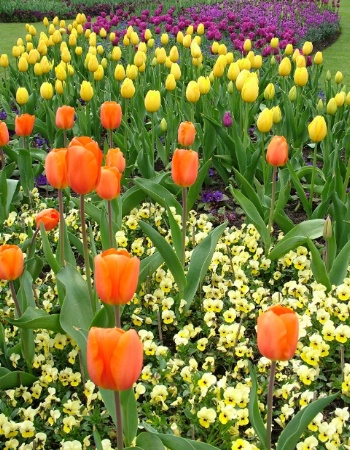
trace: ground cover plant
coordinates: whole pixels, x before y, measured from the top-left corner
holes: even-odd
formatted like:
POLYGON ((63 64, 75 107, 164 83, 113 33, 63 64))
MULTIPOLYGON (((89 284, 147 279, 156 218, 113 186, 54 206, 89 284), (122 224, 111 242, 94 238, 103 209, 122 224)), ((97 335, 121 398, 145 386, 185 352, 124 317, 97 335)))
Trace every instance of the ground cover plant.
MULTIPOLYGON (((1 295, 0 440, 6 449, 105 449, 116 448, 225 450, 238 449, 328 449, 349 447, 348 408, 350 387, 349 348, 349 220, 348 216, 350 163, 348 146, 349 94, 345 89, 340 71, 321 85, 322 53, 314 51, 312 43, 261 23, 265 36, 257 46, 258 32, 231 39, 228 23, 205 22, 206 9, 188 10, 179 17, 159 6, 152 16, 148 10, 120 19, 122 10, 110 16, 102 14, 93 24, 81 13, 69 27, 58 18, 43 20, 48 32, 37 35, 34 26, 26 25, 27 36, 13 47, 17 65, 8 65, 6 55, 2 55, 0 144, 1 148, 0 263, 1 295), (302 221, 295 222, 290 205, 302 211, 302 221)), ((322 3, 320 13, 330 11, 322 3)))

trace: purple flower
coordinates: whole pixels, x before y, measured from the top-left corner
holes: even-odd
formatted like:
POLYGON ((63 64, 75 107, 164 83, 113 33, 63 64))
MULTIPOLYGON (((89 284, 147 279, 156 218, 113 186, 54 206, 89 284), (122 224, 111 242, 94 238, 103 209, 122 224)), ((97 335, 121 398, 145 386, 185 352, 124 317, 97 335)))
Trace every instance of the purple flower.
POLYGON ((230 111, 226 111, 223 117, 222 122, 225 127, 231 127, 233 123, 233 120, 230 111))

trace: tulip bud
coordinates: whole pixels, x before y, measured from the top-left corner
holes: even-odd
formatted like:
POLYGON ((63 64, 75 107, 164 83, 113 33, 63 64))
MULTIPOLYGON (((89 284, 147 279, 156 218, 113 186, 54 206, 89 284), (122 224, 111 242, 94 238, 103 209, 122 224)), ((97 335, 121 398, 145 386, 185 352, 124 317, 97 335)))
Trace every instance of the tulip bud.
POLYGON ((96 188, 96 192, 102 199, 110 201, 111 200, 118 197, 120 193, 120 182, 122 175, 116 167, 112 166, 105 166, 101 168, 100 178, 96 188))
POLYGON ((122 172, 124 171, 126 166, 126 162, 122 151, 117 147, 118 148, 112 148, 108 150, 106 157, 106 166, 115 167, 119 170, 120 173, 124 173, 122 172))
POLYGON ((243 87, 244 82, 246 81, 250 74, 250 73, 248 70, 244 69, 239 72, 237 77, 235 81, 237 82, 235 84, 238 91, 241 91, 243 87))
POLYGON ((267 108, 265 108, 259 115, 257 121, 257 128, 258 128, 260 132, 265 133, 270 131, 272 127, 273 123, 273 113, 271 109, 267 108))
POLYGON ((307 41, 306 41, 303 46, 302 49, 303 54, 307 56, 311 54, 313 50, 313 44, 311 42, 307 41))
POLYGON ((308 126, 308 130, 309 134, 311 140, 315 142, 319 142, 323 140, 325 137, 327 133, 327 125, 325 120, 323 116, 316 116, 308 126))
POLYGON ((295 69, 294 76, 294 81, 296 85, 301 87, 305 86, 308 81, 308 72, 306 68, 307 67, 298 67, 295 69))
POLYGON ((63 189, 68 186, 67 171, 67 165, 66 158, 67 148, 59 148, 57 149, 52 149, 47 155, 45 161, 45 174, 47 179, 51 186, 57 189, 63 189))
POLYGON ((125 78, 121 86, 120 91, 121 94, 123 98, 129 99, 132 98, 135 93, 135 88, 134 84, 132 80, 128 78, 125 78))
POLYGON ((198 153, 192 150, 182 149, 176 149, 173 156, 172 163, 172 178, 175 184, 182 187, 188 187, 194 184, 197 178, 198 174, 199 162, 198 153))
POLYGON ((199 100, 200 96, 200 92, 199 88, 198 83, 192 80, 188 83, 186 90, 186 97, 188 101, 192 103, 196 103, 199 100))
POLYGON ((196 131, 195 127, 193 123, 189 121, 184 122, 180 123, 178 130, 178 141, 182 146, 186 146, 188 147, 192 145, 195 139, 196 131))
POLYGON ((128 64, 126 70, 126 77, 132 80, 135 80, 137 78, 138 74, 138 70, 137 66, 133 64, 131 65, 128 64))
POLYGON ((9 62, 8 55, 6 54, 1 54, 0 59, 0 66, 4 68, 8 67, 9 66, 9 62))
POLYGON ((125 79, 126 74, 125 73, 124 67, 120 64, 117 64, 117 65, 114 72, 114 76, 117 81, 121 81, 125 79))
POLYGON ((269 83, 266 87, 264 91, 264 98, 267 100, 272 100, 275 94, 275 88, 273 83, 269 83))
POLYGON ((28 62, 26 58, 22 55, 19 60, 18 63, 18 68, 20 72, 26 72, 28 69, 28 62))
POLYGON ((270 44, 271 48, 278 48, 279 44, 279 39, 276 37, 275 37, 271 39, 270 44))
POLYGON ((55 82, 55 89, 56 93, 61 95, 62 93, 63 95, 64 89, 64 82, 61 82, 63 81, 57 79, 55 82))
POLYGON ((274 136, 271 140, 268 146, 266 156, 266 161, 271 165, 277 167, 285 165, 288 159, 288 145, 286 139, 282 136, 274 136))
POLYGON ((0 279, 10 281, 12 281, 20 277, 23 271, 24 267, 24 258, 22 250, 16 245, 4 244, 0 246, 0 279))
POLYGON ((200 94, 203 95, 207 94, 210 91, 211 85, 209 77, 200 76, 197 81, 199 88, 200 94))
POLYGON ((243 48, 245 52, 249 52, 250 51, 252 47, 252 43, 250 39, 247 39, 244 41, 243 48))
POLYGON ((114 101, 106 101, 101 105, 100 114, 100 118, 102 126, 106 129, 114 130, 120 126, 122 118, 122 110, 120 104, 114 101))
POLYGON ((242 88, 241 94, 243 101, 250 103, 253 103, 257 98, 259 94, 259 87, 257 78, 255 76, 249 75, 249 76, 245 81, 242 88))
POLYGON ((92 99, 94 92, 93 93, 93 88, 90 82, 84 80, 81 85, 80 92, 80 96, 83 101, 89 101, 92 99))
POLYGON ((323 110, 323 105, 324 107, 322 99, 320 98, 317 104, 317 108, 318 112, 322 112, 323 110))
POLYGON ((282 114, 281 110, 279 106, 274 106, 273 108, 272 106, 273 119, 273 123, 275 124, 279 123, 282 119, 282 114))
POLYGON ((286 56, 288 56, 292 55, 293 51, 293 47, 292 44, 289 43, 289 45, 288 43, 285 49, 285 52, 284 52, 286 56))
POLYGON ((29 95, 27 89, 24 87, 19 87, 16 92, 16 100, 19 105, 23 105, 27 104, 29 99, 29 95))
POLYGON ((342 72, 338 71, 337 72, 335 75, 335 80, 336 84, 340 84, 341 83, 343 79, 343 75, 342 72))
POLYGON ((236 81, 237 78, 240 72, 240 70, 239 66, 237 62, 234 62, 230 64, 228 69, 227 76, 228 77, 230 81, 236 81))
POLYGON ((227 128, 231 127, 233 123, 233 120, 230 111, 226 111, 223 117, 222 121, 223 125, 227 128))
POLYGON ((314 59, 314 63, 317 65, 319 65, 323 63, 323 57, 322 52, 319 51, 315 54, 314 59))
POLYGON ((52 84, 48 82, 43 82, 40 88, 40 95, 46 100, 50 100, 53 96, 54 93, 52 84))
POLYGON ((262 56, 260 55, 255 55, 252 63, 252 68, 256 69, 260 69, 262 67, 263 59, 262 61, 262 56))
POLYGON ((328 70, 327 69, 326 76, 326 81, 330 81, 331 79, 331 72, 328 70))
POLYGON ((161 105, 161 99, 160 92, 157 90, 149 90, 147 93, 144 101, 145 107, 147 111, 152 113, 157 112, 161 105))
POLYGON ((290 101, 294 102, 295 101, 297 97, 297 93, 296 86, 293 86, 290 90, 288 95, 290 100, 290 101))
POLYGON ((161 122, 160 123, 160 127, 163 132, 166 132, 168 127, 167 122, 165 118, 162 118, 161 122))
POLYGON ((346 97, 346 95, 344 91, 341 91, 335 95, 335 100, 338 107, 340 107, 344 105, 346 97))
POLYGON ((53 208, 49 208, 43 210, 37 214, 35 220, 36 224, 36 228, 40 228, 40 225, 42 222, 46 231, 50 231, 56 227, 60 219, 60 216, 58 211, 53 208))
POLYGON ((335 98, 334 97, 330 99, 327 104, 326 109, 327 114, 331 115, 335 115, 335 114, 337 110, 337 103, 335 98))
POLYGON ((167 77, 165 82, 165 86, 168 91, 172 91, 175 90, 176 86, 176 81, 174 75, 170 73, 167 77))
POLYGON ((197 27, 197 34, 199 35, 203 35, 205 30, 204 28, 204 24, 200 23, 197 27))
POLYGON ((93 77, 95 81, 101 81, 103 79, 104 75, 104 70, 102 65, 100 64, 97 69, 94 73, 93 77))
POLYGON ((332 222, 330 216, 328 215, 326 220, 325 221, 323 231, 323 237, 325 241, 329 241, 332 237, 332 222))

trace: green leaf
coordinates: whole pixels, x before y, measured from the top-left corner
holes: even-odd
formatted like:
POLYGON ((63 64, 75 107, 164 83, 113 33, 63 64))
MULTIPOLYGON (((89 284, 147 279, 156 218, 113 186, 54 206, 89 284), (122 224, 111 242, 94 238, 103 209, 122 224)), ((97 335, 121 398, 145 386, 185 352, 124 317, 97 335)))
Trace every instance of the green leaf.
POLYGON ((267 257, 273 261, 278 259, 283 256, 291 250, 292 250, 305 243, 306 239, 304 236, 293 236, 290 238, 286 239, 284 238, 275 245, 275 246, 267 256, 267 257))
POLYGON ((13 371, 1 376, 0 381, 0 390, 10 389, 22 386, 31 386, 38 378, 26 372, 20 371, 13 371))
POLYGON ((249 411, 249 419, 264 448, 268 447, 267 446, 267 437, 266 428, 261 417, 258 402, 258 387, 257 383, 256 374, 251 362, 249 360, 249 367, 251 382, 252 383, 250 392, 248 409, 249 411))
POLYGON ((208 160, 200 169, 196 180, 194 184, 189 188, 187 196, 187 205, 188 211, 190 211, 197 200, 201 191, 203 183, 205 178, 208 174, 209 167, 211 166, 212 162, 211 160, 208 160))
POLYGON ((157 436, 157 435, 146 432, 144 432, 137 436, 136 444, 145 449, 160 450, 165 450, 165 448, 161 441, 157 436))
POLYGON ((298 196, 303 206, 304 210, 306 213, 308 218, 310 217, 312 212, 308 198, 306 197, 304 189, 300 181, 298 176, 293 168, 292 164, 288 160, 287 162, 287 166, 294 186, 298 194, 298 196))
POLYGON ((63 236, 59 236, 59 240, 57 246, 57 252, 56 256, 58 261, 61 261, 61 251, 60 240, 63 239, 64 241, 64 260, 73 266, 76 265, 76 261, 73 250, 72 250, 69 239, 66 222, 64 220, 63 222, 63 230, 64 228, 63 236))
POLYGON ((103 447, 100 435, 98 431, 94 425, 93 432, 93 436, 96 447, 96 450, 103 450, 103 447))
POLYGON ((99 391, 106 408, 110 415, 114 423, 116 424, 115 400, 114 391, 106 389, 99 388, 99 391))
POLYGON ((43 261, 38 255, 34 255, 33 257, 26 260, 26 268, 29 273, 30 273, 32 280, 35 280, 40 274, 44 265, 43 261))
POLYGON ((233 167, 233 169, 235 174, 236 180, 241 189, 243 194, 248 198, 249 198, 254 205, 261 217, 264 217, 264 211, 261 200, 256 193, 252 186, 240 172, 233 167))
POLYGON ((330 283, 337 286, 341 284, 346 276, 350 258, 350 241, 348 241, 338 254, 333 262, 329 272, 329 277, 330 283))
POLYGON ((45 228, 43 223, 41 223, 40 226, 40 230, 42 242, 43 250, 46 260, 52 270, 56 275, 60 269, 60 266, 55 257, 52 251, 51 246, 49 242, 45 228))
POLYGON ((91 323, 91 326, 103 328, 113 328, 115 325, 115 309, 113 305, 104 304, 100 310, 96 313, 91 323))
POLYGON ((282 432, 277 443, 276 450, 290 450, 295 448, 301 437, 303 433, 307 428, 307 427, 317 414, 320 412, 334 400, 339 396, 339 394, 335 394, 324 398, 320 398, 314 401, 305 407, 295 415, 282 432))
POLYGON ((312 256, 311 261, 311 269, 314 277, 317 282, 322 284, 327 287, 327 291, 331 290, 331 285, 326 269, 325 264, 321 256, 319 251, 311 240, 307 238, 307 244, 310 250, 312 256))
MULTIPOLYGON (((93 221, 100 225, 100 223, 101 209, 93 204, 89 201, 89 202, 85 200, 84 203, 85 214, 93 221)), ((71 197, 71 201, 79 208, 80 208, 80 198, 78 197, 71 197)))
POLYGON ((30 191, 34 188, 34 174, 32 164, 32 160, 30 152, 26 149, 20 148, 18 151, 18 162, 20 177, 20 181, 26 196, 29 196, 30 191))
POLYGON ((313 219, 311 220, 303 221, 297 225, 289 232, 285 235, 283 239, 288 239, 292 237, 299 236, 303 236, 307 238, 313 239, 317 239, 323 235, 324 219, 313 219))
POLYGON ((180 292, 184 290, 186 285, 186 279, 183 268, 180 261, 172 247, 169 244, 161 235, 148 224, 142 220, 139 221, 139 225, 143 232, 150 238, 157 249, 161 255, 164 261, 167 265, 172 273, 180 291, 180 292))
POLYGON ((182 208, 178 201, 177 201, 175 196, 167 189, 165 187, 154 182, 150 179, 144 179, 138 178, 133 180, 136 186, 137 186, 149 195, 155 202, 164 207, 168 206, 169 207, 174 207, 177 214, 182 214, 182 208))
MULTIPOLYGON (((138 423, 138 419, 137 406, 134 391, 132 387, 130 389, 120 392, 120 396, 122 411, 123 432, 124 436, 125 445, 129 446, 137 435, 138 423)), ((153 448, 152 446, 148 448, 153 448)))
POLYGON ((33 307, 28 307, 19 319, 14 319, 6 317, 6 321, 18 327, 23 328, 36 330, 42 328, 42 329, 51 330, 57 333, 64 333, 64 331, 60 325, 59 318, 60 320, 60 314, 52 314, 50 315, 44 311, 33 307))
POLYGON ((186 306, 185 306, 182 314, 186 312, 190 307, 192 301, 197 291, 199 285, 205 276, 212 259, 217 243, 228 224, 225 222, 209 233, 209 235, 194 248, 191 258, 187 275, 187 284, 182 298, 186 301, 186 306))
POLYGON ((236 200, 244 211, 250 221, 254 224, 258 231, 264 243, 266 248, 270 248, 271 238, 270 234, 268 231, 267 226, 253 203, 239 191, 235 189, 230 186, 230 191, 236 200))
POLYGON ((155 253, 146 257, 141 260, 140 270, 138 284, 139 282, 139 285, 145 281, 147 277, 148 276, 154 273, 157 269, 163 262, 164 261, 161 255, 157 250, 155 253))

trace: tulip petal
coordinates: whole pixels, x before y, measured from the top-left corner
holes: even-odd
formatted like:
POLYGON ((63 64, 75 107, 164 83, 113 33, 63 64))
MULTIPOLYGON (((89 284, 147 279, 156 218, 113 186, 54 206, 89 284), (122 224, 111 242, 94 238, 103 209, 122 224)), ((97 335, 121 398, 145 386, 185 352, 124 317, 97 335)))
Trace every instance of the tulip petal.
POLYGON ((284 354, 284 360, 287 360, 293 357, 297 348, 298 341, 299 335, 299 324, 298 319, 295 313, 291 313, 287 314, 280 316, 283 321, 286 331, 286 338, 284 354))
POLYGON ((114 303, 110 301, 112 294, 112 283, 109 265, 107 260, 100 255, 97 255, 94 260, 95 264, 95 271, 94 278, 96 290, 99 297, 103 302, 108 303, 114 303))
POLYGON ((127 260, 120 275, 121 279, 120 286, 120 296, 123 300, 123 304, 129 302, 132 298, 135 292, 137 287, 140 267, 140 261, 137 257, 132 257, 127 260))

